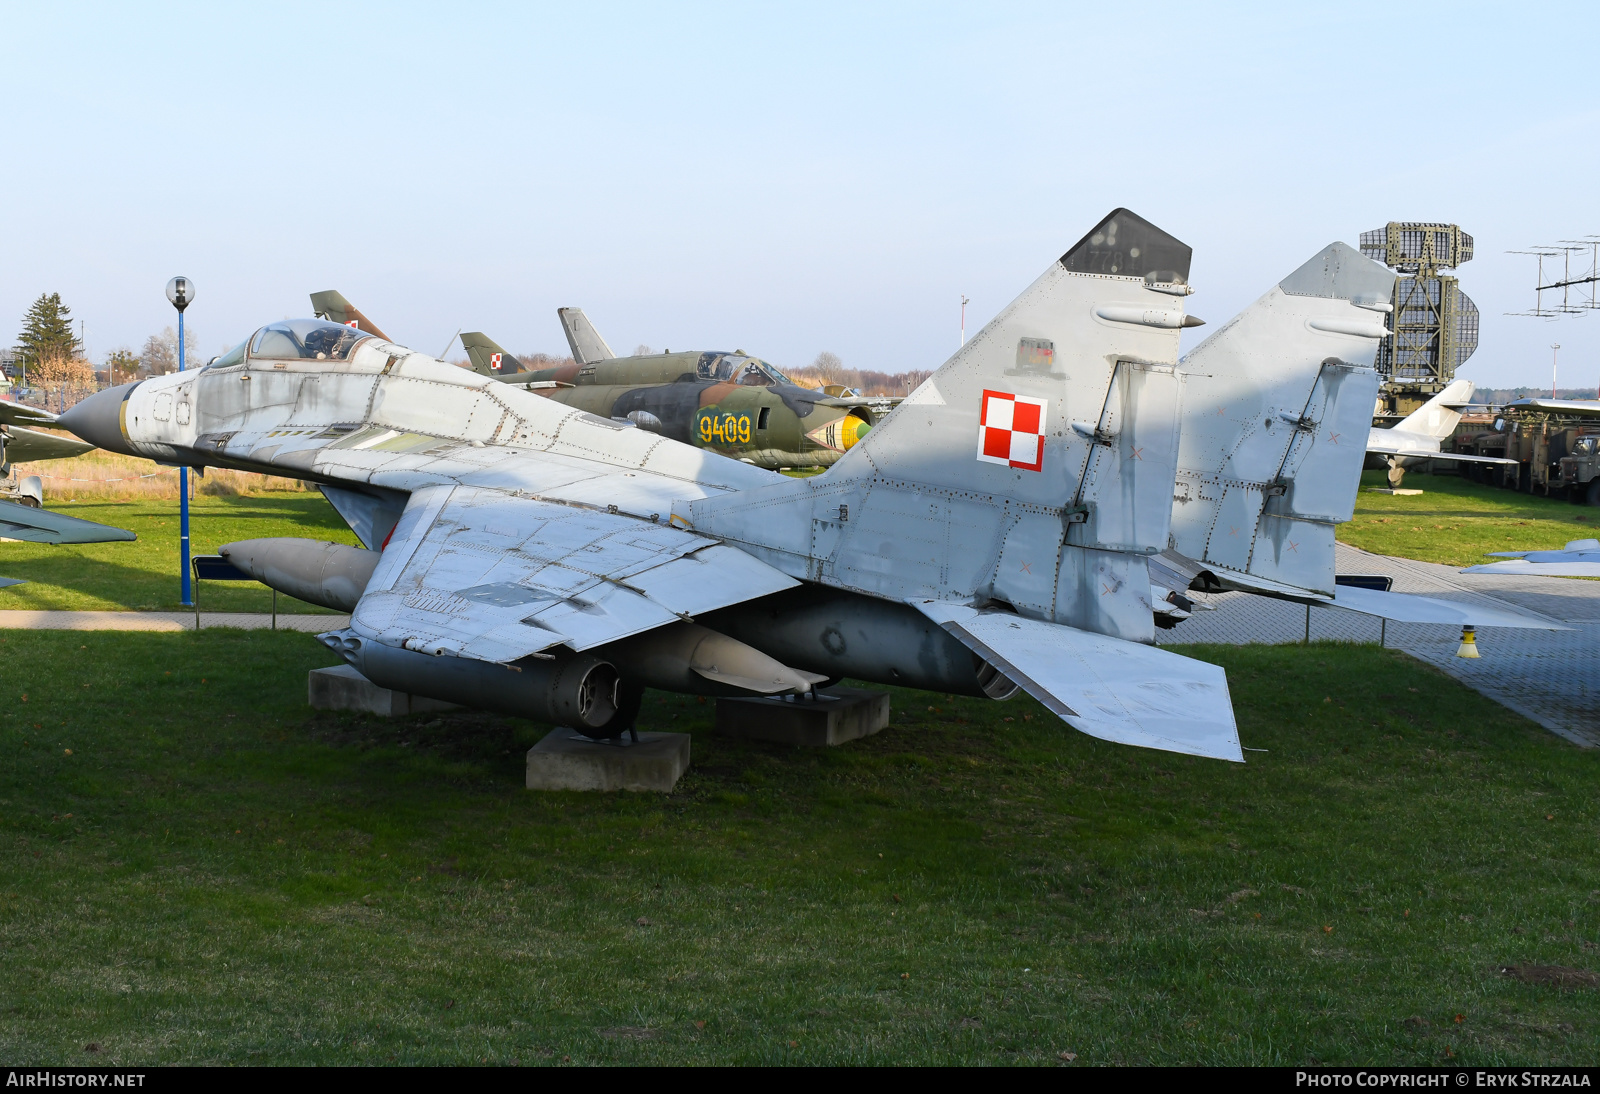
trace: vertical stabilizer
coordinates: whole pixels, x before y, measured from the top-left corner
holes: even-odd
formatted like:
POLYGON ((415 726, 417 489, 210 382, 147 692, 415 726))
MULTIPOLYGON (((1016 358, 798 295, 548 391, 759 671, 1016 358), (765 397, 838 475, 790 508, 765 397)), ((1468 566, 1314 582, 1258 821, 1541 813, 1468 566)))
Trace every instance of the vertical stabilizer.
POLYGON ((699 528, 791 556, 794 542, 810 543, 810 556, 775 563, 817 581, 884 597, 1006 604, 1023 615, 1135 641, 1151 641, 1153 626, 1146 556, 1167 547, 1183 383, 1176 367, 1180 330, 1199 321, 1185 315, 1190 248, 1133 213, 1119 208, 1100 222, 824 475, 796 484, 692 504, 687 518, 699 528))
POLYGON ((364 332, 388 341, 389 337, 362 313, 347 301, 337 290, 328 290, 310 294, 310 300, 314 316, 356 328, 364 332))
POLYGON ((1331 596, 1334 590, 1333 526, 1351 517, 1379 380, 1373 366, 1396 274, 1344 244, 1334 242, 1194 349, 1184 360, 1186 398, 1172 510, 1172 547, 1229 581, 1248 586, 1248 578, 1331 596))
POLYGON ((1470 402, 1474 391, 1473 381, 1458 378, 1393 427, 1397 431, 1421 435, 1441 441, 1451 435, 1461 420, 1460 408, 1470 402))
POLYGON ((581 308, 557 308, 557 310, 573 356, 576 362, 581 365, 603 360, 613 359, 615 355, 587 318, 581 308))
POLYGON ((491 377, 510 376, 523 370, 519 360, 481 332, 470 332, 459 335, 474 372, 491 377))

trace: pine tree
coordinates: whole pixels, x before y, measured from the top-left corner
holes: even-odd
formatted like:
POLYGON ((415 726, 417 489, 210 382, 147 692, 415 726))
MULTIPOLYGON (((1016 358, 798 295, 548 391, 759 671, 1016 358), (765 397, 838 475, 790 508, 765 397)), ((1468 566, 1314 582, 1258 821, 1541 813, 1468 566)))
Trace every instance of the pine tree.
POLYGON ((36 367, 42 355, 70 359, 80 356, 81 346, 73 331, 69 308, 62 303, 59 293, 42 294, 30 308, 24 319, 24 326, 15 348, 17 362, 27 368, 36 367))

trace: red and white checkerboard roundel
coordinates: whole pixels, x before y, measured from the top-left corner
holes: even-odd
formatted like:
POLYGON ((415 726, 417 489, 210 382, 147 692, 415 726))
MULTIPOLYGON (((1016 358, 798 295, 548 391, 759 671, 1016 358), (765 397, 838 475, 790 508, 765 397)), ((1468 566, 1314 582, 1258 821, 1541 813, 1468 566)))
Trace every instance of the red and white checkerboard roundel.
POLYGON ((985 389, 982 394, 977 460, 1037 472, 1042 470, 1047 400, 1015 395, 985 389))
POLYGON ((359 320, 346 320, 343 325, 352 328, 359 328, 359 320))
POLYGON ((502 354, 497 352, 490 355, 489 360, 489 367, 493 370, 501 370, 502 366, 502 354))

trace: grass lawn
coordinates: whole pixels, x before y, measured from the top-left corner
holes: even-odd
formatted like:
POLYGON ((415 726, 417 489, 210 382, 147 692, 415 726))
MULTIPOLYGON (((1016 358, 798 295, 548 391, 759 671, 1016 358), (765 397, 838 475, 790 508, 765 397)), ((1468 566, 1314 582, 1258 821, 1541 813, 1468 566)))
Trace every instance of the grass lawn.
POLYGON ((1406 475, 1405 488, 1423 489, 1422 495, 1394 496, 1367 492, 1366 487, 1387 485, 1385 471, 1364 472, 1352 521, 1337 527, 1338 540, 1377 553, 1464 567, 1496 560, 1484 557, 1488 551, 1558 549, 1571 540, 1600 536, 1600 510, 1576 504, 1562 498, 1547 498, 1468 481, 1458 476, 1435 476, 1413 473, 1406 475))
POLYGON ((1238 766, 1104 744, 1071 731, 1026 699, 1000 704, 897 690, 895 724, 879 736, 826 752, 730 743, 710 733, 712 705, 651 693, 645 726, 693 732, 695 764, 672 795, 533 794, 522 789, 523 753, 544 727, 471 712, 390 721, 306 709, 305 671, 330 660, 308 635, 213 630, 198 634, 5 633, 0 776, 0 1055, 12 1064, 509 1062, 1492 1063, 1579 1062, 1600 1058, 1600 990, 1518 981, 1503 966, 1600 967, 1599 754, 1579 750, 1396 651, 1337 645, 1189 649, 1228 668, 1249 760, 1238 766))
MULTIPOLYGON (((176 497, 64 502, 48 501, 48 509, 135 531, 138 541, 68 545, 0 542, 0 576, 23 579, 28 583, 0 589, 0 609, 121 610, 180 610, 178 501, 176 497)), ((285 492, 252 496, 198 496, 191 502, 191 547, 193 554, 212 554, 224 543, 247 538, 297 536, 359 544, 329 503, 319 493, 285 492)), ((201 592, 201 606, 207 610, 267 612, 271 607, 271 590, 255 582, 207 582, 201 592)), ((327 612, 322 608, 279 595, 280 612, 327 612)))

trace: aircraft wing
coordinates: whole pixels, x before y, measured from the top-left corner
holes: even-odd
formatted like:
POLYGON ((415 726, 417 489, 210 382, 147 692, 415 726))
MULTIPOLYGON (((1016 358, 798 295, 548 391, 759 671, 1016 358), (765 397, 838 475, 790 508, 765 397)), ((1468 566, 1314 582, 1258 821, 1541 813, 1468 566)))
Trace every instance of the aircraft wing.
POLYGON ((51 425, 57 420, 57 415, 41 409, 10 401, 0 400, 0 425, 26 424, 31 425, 51 425))
POLYGON ((1205 757, 1243 761, 1224 669, 1153 647, 1024 617, 1005 611, 983 611, 950 601, 914 600, 909 602, 1076 729, 1104 740, 1205 757))
POLYGON ((89 543, 136 540, 136 535, 132 532, 46 510, 12 502, 0 501, 0 538, 33 542, 61 544, 68 543, 89 543))
POLYGON ((1409 448, 1399 445, 1387 446, 1379 442, 1369 441, 1367 451, 1375 455, 1405 458, 1425 459, 1507 465, 1516 465, 1520 462, 1513 459, 1469 454, 1441 452, 1425 449, 1409 448))
POLYGON ((94 446, 72 436, 51 433, 11 426, 4 443, 4 460, 9 463, 21 463, 77 456, 93 450, 94 446))
POLYGON ((1600 562, 1586 561, 1540 563, 1521 559, 1480 565, 1467 568, 1460 572, 1467 573, 1553 577, 1600 577, 1600 562))
POLYGON ((562 643, 580 652, 705 612, 796 586, 800 583, 735 548, 665 524, 596 509, 531 499, 492 489, 443 484, 414 492, 352 617, 351 629, 361 637, 410 650, 506 663, 562 643))
POLYGON ((1525 398, 1506 403, 1503 409, 1529 410, 1560 414, 1582 416, 1600 416, 1600 401, 1583 401, 1533 398, 1525 398))
POLYGON ((1462 571, 1468 573, 1505 574, 1536 576, 1571 577, 1600 577, 1600 542, 1594 539, 1572 540, 1562 550, 1539 550, 1504 552, 1490 552, 1491 555, 1508 559, 1508 561, 1473 566, 1462 571))

